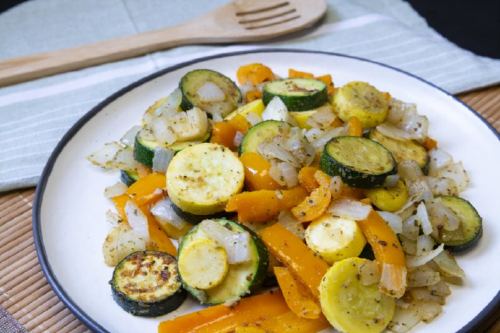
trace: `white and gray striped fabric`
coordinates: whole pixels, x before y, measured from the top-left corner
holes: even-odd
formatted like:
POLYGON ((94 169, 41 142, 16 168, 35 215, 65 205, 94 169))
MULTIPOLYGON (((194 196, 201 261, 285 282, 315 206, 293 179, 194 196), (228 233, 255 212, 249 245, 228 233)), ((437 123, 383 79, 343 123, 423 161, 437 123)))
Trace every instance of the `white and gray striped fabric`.
MULTIPOLYGON (((0 191, 35 185, 50 153, 67 129, 85 112, 109 95, 128 84, 161 68, 197 57, 258 47, 298 48, 336 52, 367 58, 397 67, 422 77, 453 93, 460 92, 500 82, 500 61, 477 56, 454 45, 429 28, 424 20, 405 2, 397 0, 329 0, 329 10, 324 24, 308 32, 272 43, 256 45, 210 46, 190 46, 180 47, 142 57, 58 75, 0 89, 0 191)), ((0 59, 4 59, 88 43, 174 25, 221 5, 225 0, 78 0, 37 0, 26 2, 0 15, 0 59)))

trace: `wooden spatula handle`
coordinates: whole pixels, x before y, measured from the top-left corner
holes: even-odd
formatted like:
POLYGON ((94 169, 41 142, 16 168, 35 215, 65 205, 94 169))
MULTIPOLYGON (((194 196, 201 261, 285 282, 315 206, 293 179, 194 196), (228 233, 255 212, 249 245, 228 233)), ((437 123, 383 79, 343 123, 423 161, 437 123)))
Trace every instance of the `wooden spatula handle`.
POLYGON ((154 31, 78 47, 49 52, 7 60, 0 62, 0 86, 8 85, 55 74, 83 68, 142 55, 175 46, 204 42, 205 38, 196 35, 194 31, 187 26, 177 26, 172 28, 154 31))

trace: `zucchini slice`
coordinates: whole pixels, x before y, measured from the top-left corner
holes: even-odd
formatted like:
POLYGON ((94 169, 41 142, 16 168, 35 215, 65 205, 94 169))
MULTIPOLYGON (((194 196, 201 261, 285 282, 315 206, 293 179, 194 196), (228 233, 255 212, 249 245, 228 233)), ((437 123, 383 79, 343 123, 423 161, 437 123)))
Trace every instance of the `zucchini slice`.
POLYGON ((361 137, 345 136, 333 138, 326 144, 320 159, 320 166, 323 171, 332 176, 339 175, 346 184, 353 187, 371 188, 381 186, 388 175, 395 174, 397 171, 396 163, 389 150, 388 150, 378 143, 369 139, 361 137))
POLYGON ((407 188, 405 184, 402 180, 398 180, 398 181, 394 187, 383 187, 366 190, 365 194, 368 195, 367 196, 376 207, 384 211, 393 212, 397 211, 404 206, 408 199, 408 192, 407 188))
MULTIPOLYGON (((151 138, 151 135, 149 134, 147 129, 142 129, 137 135, 135 139, 134 148, 134 156, 135 160, 147 166, 152 167, 152 163, 154 155, 155 148, 160 146, 160 143, 151 138)), ((209 130, 205 136, 202 139, 194 141, 177 142, 173 144, 165 147, 173 150, 174 152, 178 152, 188 147, 190 147, 206 141, 210 138, 210 131, 209 130)))
POLYGON ((139 176, 136 171, 134 171, 120 170, 120 178, 123 183, 128 186, 132 185, 133 183, 139 179, 139 176))
MULTIPOLYGON (((227 272, 223 280, 213 287, 203 290, 190 285, 189 280, 185 279, 184 270, 181 270, 181 278, 185 289, 203 304, 217 304, 235 301, 254 290, 256 288, 261 285, 266 275, 268 267, 268 255, 267 250, 258 236, 249 229, 244 226, 232 221, 224 219, 216 219, 212 220, 206 220, 189 231, 183 238, 179 246, 178 255, 180 263, 186 264, 186 252, 195 242, 208 239, 214 240, 206 231, 203 227, 205 223, 216 223, 233 233, 249 233, 249 241, 247 247, 249 255, 249 260, 235 264, 229 264, 227 272)), ((191 269, 198 270, 199 279, 204 277, 206 273, 202 270, 205 265, 201 265, 199 261, 193 261, 191 269)), ((225 241, 231 241, 231 239, 225 239, 225 241)))
POLYGON ((171 206, 175 213, 181 218, 185 220, 191 224, 197 224, 207 219, 230 218, 228 217, 233 216, 229 213, 226 213, 225 211, 213 214, 205 215, 198 215, 183 211, 183 210, 174 204, 172 202, 171 206))
POLYGON ((343 259, 351 257, 357 257, 362 251, 366 243, 366 241, 360 228, 354 220, 339 218, 326 214, 321 217, 313 221, 307 228, 305 232, 305 239, 308 246, 330 264, 343 259))
POLYGON ((180 277, 178 273, 176 259, 170 255, 165 253, 154 251, 139 251, 131 254, 126 257, 115 267, 112 279, 110 282, 114 301, 126 311, 134 315, 139 316, 153 317, 163 315, 176 309, 182 304, 186 297, 186 293, 182 288, 180 277))
POLYGON ((370 131, 369 138, 380 143, 391 152, 395 159, 399 163, 405 160, 412 160, 416 161, 420 168, 425 169, 428 164, 428 156, 427 152, 424 147, 417 143, 411 140, 397 140, 386 136, 375 129, 370 131))
POLYGON ((250 128, 243 138, 239 148, 239 153, 242 154, 246 152, 258 152, 258 148, 261 143, 269 140, 276 136, 283 134, 289 129, 290 125, 285 122, 274 120, 268 120, 259 123, 256 125, 250 128))
POLYGON ((180 79, 179 87, 182 93, 181 109, 188 110, 196 106, 211 114, 218 113, 223 117, 235 110, 242 99, 241 92, 235 83, 230 79, 221 73, 207 69, 197 69, 187 73, 180 79))
POLYGON ((183 211, 197 215, 208 215, 223 211, 227 202, 231 196, 241 191, 244 180, 244 170, 241 162, 234 153, 224 146, 212 143, 202 143, 182 150, 173 157, 167 169, 167 188, 168 194, 173 203, 183 211))
POLYGON ((386 119, 389 109, 390 96, 376 89, 376 88, 365 82, 354 81, 346 84, 336 90, 333 99, 334 108, 342 121, 347 122, 352 117, 358 118, 364 128, 370 128, 382 123, 386 119))
POLYGON ((458 229, 453 231, 448 231, 443 228, 432 234, 437 241, 443 243, 451 250, 455 252, 466 250, 476 245, 482 235, 482 219, 472 204, 468 201, 462 198, 454 196, 442 196, 435 199, 453 211, 453 213, 460 219, 460 225, 458 229))
POLYGON ((263 101, 266 106, 275 96, 280 98, 287 107, 288 111, 302 111, 314 109, 326 103, 328 99, 327 85, 320 80, 301 78, 290 78, 292 79, 275 80, 266 84, 263 89, 263 101))
POLYGON ((367 285, 362 284, 360 277, 363 265, 370 264, 370 261, 362 258, 349 258, 337 262, 329 269, 323 278, 320 285, 320 302, 323 313, 332 326, 341 332, 358 333, 377 333, 382 332, 392 319, 395 311, 395 300, 378 290, 378 283, 367 285))

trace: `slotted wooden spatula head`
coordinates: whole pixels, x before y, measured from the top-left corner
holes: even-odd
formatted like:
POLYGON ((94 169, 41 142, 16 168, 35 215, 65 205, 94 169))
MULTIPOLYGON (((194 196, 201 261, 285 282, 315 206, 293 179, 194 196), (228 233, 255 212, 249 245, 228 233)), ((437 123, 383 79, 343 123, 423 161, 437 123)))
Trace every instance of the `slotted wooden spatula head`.
POLYGON ((186 23, 181 25, 110 40, 103 41, 93 44, 32 55, 21 58, 4 60, 0 62, 0 86, 16 83, 55 74, 124 59, 181 45, 195 44, 253 42, 271 39, 309 27, 315 23, 325 14, 327 6, 325 0, 235 0, 201 17, 196 18, 186 23))
POLYGON ((260 41, 281 36, 290 33, 312 26, 322 18, 326 12, 327 5, 325 0, 235 0, 199 19, 199 21, 209 20, 213 28, 217 27, 220 28, 218 36, 212 36, 224 43, 228 39, 241 42, 260 41))

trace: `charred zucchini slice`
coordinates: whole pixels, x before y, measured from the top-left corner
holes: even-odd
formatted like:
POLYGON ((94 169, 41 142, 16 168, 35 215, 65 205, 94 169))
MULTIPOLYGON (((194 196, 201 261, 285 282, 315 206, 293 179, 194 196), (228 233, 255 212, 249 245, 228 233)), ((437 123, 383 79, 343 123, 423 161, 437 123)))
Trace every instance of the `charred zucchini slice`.
POLYGON ((288 123, 282 121, 272 120, 266 120, 268 121, 263 121, 250 128, 250 129, 245 135, 240 145, 239 150, 240 154, 247 152, 258 152, 258 148, 260 144, 286 132, 290 127, 288 123))
POLYGON ((411 140, 397 140, 386 136, 375 129, 370 131, 369 138, 380 143, 391 152, 397 162, 399 163, 405 160, 412 160, 416 161, 419 166, 424 170, 427 166, 428 162, 428 156, 427 152, 424 147, 417 143, 411 140))
POLYGON ((263 92, 263 101, 266 106, 275 96, 280 98, 287 107, 288 111, 302 111, 314 109, 326 103, 328 99, 327 87, 326 84, 319 80, 302 78, 293 78, 291 79, 278 80, 267 83, 264 87, 263 92))
POLYGON ((230 79, 221 73, 207 69, 198 69, 189 72, 183 76, 179 84, 179 87, 182 93, 181 109, 188 110, 195 106, 211 114, 218 113, 223 117, 235 110, 242 98, 241 92, 235 83, 230 79))
POLYGON ((350 136, 344 136, 332 139, 326 144, 320 159, 320 166, 322 170, 332 176, 339 175, 347 185, 354 187, 369 188, 382 186, 387 176, 397 172, 396 163, 389 150, 388 150, 378 143, 367 138, 350 136))
POLYGON ((186 298, 186 292, 181 288, 182 284, 177 269, 177 263, 175 258, 168 254, 154 251, 139 251, 131 254, 122 260, 115 268, 112 279, 110 282, 114 299, 120 307, 132 314, 138 316, 153 317, 162 315, 171 312, 180 306, 186 298))
MULTIPOLYGON (((205 274, 198 260, 189 261, 191 256, 188 252, 193 250, 193 246, 206 245, 205 240, 216 241, 219 246, 230 247, 230 251, 227 252, 228 267, 222 280, 218 280, 222 271, 212 272, 208 278, 214 285, 207 289, 197 288, 188 282, 192 279, 184 275, 185 271, 181 270, 181 277, 184 287, 189 293, 203 304, 218 304, 226 302, 233 302, 246 295, 262 284, 267 272, 268 264, 268 254, 264 244, 254 232, 240 224, 226 219, 213 219, 203 221, 188 232, 181 241, 178 252, 179 261, 184 267, 191 266, 191 270, 198 269, 201 276, 205 274), (236 240, 240 250, 235 250, 234 244, 236 240), (236 251, 236 253, 229 252, 236 251)), ((204 288, 203 283, 199 283, 200 278, 196 278, 198 284, 204 288)), ((221 256, 217 256, 219 265, 221 256)), ((192 275, 193 271, 188 273, 192 275)))
POLYGON ((457 230, 449 231, 441 229, 433 233, 433 237, 439 242, 443 243, 451 250, 455 252, 467 250, 477 244, 482 235, 482 219, 472 204, 468 201, 462 198, 455 196, 441 196, 443 197, 436 198, 436 200, 452 210, 454 214, 460 219, 460 225, 457 230))

